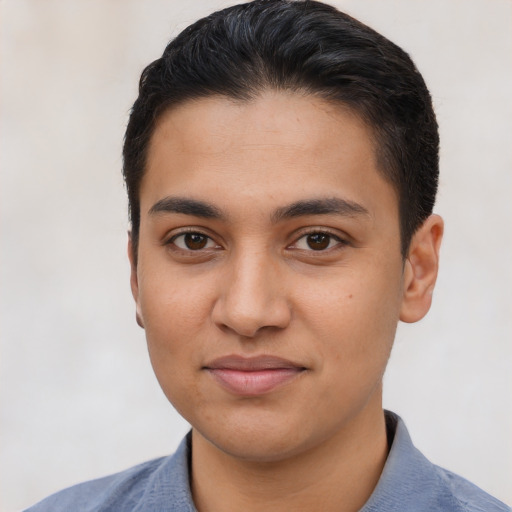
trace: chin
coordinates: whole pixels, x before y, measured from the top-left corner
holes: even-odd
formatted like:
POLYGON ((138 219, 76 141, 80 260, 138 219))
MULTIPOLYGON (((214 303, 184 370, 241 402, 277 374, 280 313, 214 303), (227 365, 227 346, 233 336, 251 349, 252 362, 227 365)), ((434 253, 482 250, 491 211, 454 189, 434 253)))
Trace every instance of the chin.
POLYGON ((249 461, 257 463, 272 463, 281 461, 287 459, 302 452, 300 440, 292 440, 289 438, 273 435, 266 433, 256 434, 252 432, 249 436, 245 433, 229 433, 232 435, 226 436, 220 436, 209 440, 217 449, 229 456, 239 460, 249 461))
POLYGON ((251 416, 229 420, 228 418, 217 428, 212 428, 212 424, 193 427, 196 433, 207 440, 220 451, 239 460, 252 461, 256 463, 264 463, 277 462, 296 456, 321 443, 329 435, 325 432, 310 432, 304 422, 298 422, 288 418, 277 418, 259 413, 257 419, 251 416))

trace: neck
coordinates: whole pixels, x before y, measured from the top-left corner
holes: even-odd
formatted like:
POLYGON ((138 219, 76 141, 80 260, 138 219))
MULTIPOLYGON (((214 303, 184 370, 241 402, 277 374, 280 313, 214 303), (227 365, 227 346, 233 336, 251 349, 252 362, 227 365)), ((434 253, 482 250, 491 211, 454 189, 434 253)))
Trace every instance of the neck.
POLYGON ((378 481, 388 453, 386 430, 383 411, 380 406, 378 412, 368 413, 354 419, 337 434, 312 448, 286 459, 268 462, 241 460, 220 450, 194 429, 192 440, 192 471, 191 478, 194 501, 199 512, 227 512, 243 510, 249 512, 272 510, 276 512, 294 510, 298 511, 315 510, 345 512, 354 512, 360 509, 370 496, 378 481))

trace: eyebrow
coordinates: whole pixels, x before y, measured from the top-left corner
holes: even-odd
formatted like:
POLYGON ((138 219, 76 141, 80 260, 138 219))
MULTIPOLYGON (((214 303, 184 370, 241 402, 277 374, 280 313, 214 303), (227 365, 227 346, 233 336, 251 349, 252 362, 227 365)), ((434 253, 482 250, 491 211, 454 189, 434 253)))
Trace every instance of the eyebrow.
POLYGON ((359 216, 370 216, 369 212, 365 207, 358 203, 348 200, 334 197, 332 198, 323 198, 298 201, 284 207, 277 209, 272 216, 272 221, 276 223, 283 220, 310 215, 316 215, 333 214, 352 217, 359 216))
MULTIPOLYGON (((357 216, 370 216, 369 212, 365 207, 358 203, 340 198, 335 197, 331 198, 322 198, 316 199, 300 200, 283 207, 276 209, 271 216, 271 221, 274 223, 284 220, 311 215, 320 215, 333 214, 352 217, 357 216)), ((220 209, 213 205, 203 201, 181 197, 168 196, 156 202, 149 210, 149 215, 156 215, 162 213, 175 213, 210 219, 217 219, 222 220, 226 218, 220 209)))
POLYGON ((205 202, 188 198, 168 196, 155 203, 149 210, 149 214, 153 215, 161 213, 175 213, 195 216, 210 219, 221 219, 225 217, 218 208, 205 202))

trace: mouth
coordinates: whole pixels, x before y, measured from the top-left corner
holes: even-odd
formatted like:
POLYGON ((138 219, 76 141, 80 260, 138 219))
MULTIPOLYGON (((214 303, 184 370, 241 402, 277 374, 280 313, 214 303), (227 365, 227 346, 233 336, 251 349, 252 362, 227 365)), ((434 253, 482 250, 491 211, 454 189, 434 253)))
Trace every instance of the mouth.
POLYGON ((242 396, 256 396, 268 393, 289 383, 304 372, 306 368, 290 361, 275 356, 262 356, 249 358, 233 355, 217 358, 203 367, 224 389, 231 393, 242 396))

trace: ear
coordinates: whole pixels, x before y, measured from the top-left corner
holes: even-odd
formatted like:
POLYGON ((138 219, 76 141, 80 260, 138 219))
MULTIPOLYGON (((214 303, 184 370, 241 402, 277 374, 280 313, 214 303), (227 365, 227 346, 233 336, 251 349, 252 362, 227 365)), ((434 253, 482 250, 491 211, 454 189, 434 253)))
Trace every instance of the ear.
POLYGON ((128 245, 127 249, 128 253, 128 257, 130 262, 131 271, 130 278, 130 282, 132 294, 136 304, 136 319, 137 323, 140 327, 144 328, 139 297, 139 287, 138 282, 137 267, 136 256, 134 252, 134 248, 132 238, 132 234, 130 230, 128 233, 128 245))
POLYGON ((439 265, 439 253, 444 227, 443 219, 437 215, 431 215, 416 232, 412 238, 404 268, 403 283, 403 298, 400 313, 400 320, 409 323, 418 321, 426 315, 430 308, 432 300, 432 296, 437 277, 439 265))

